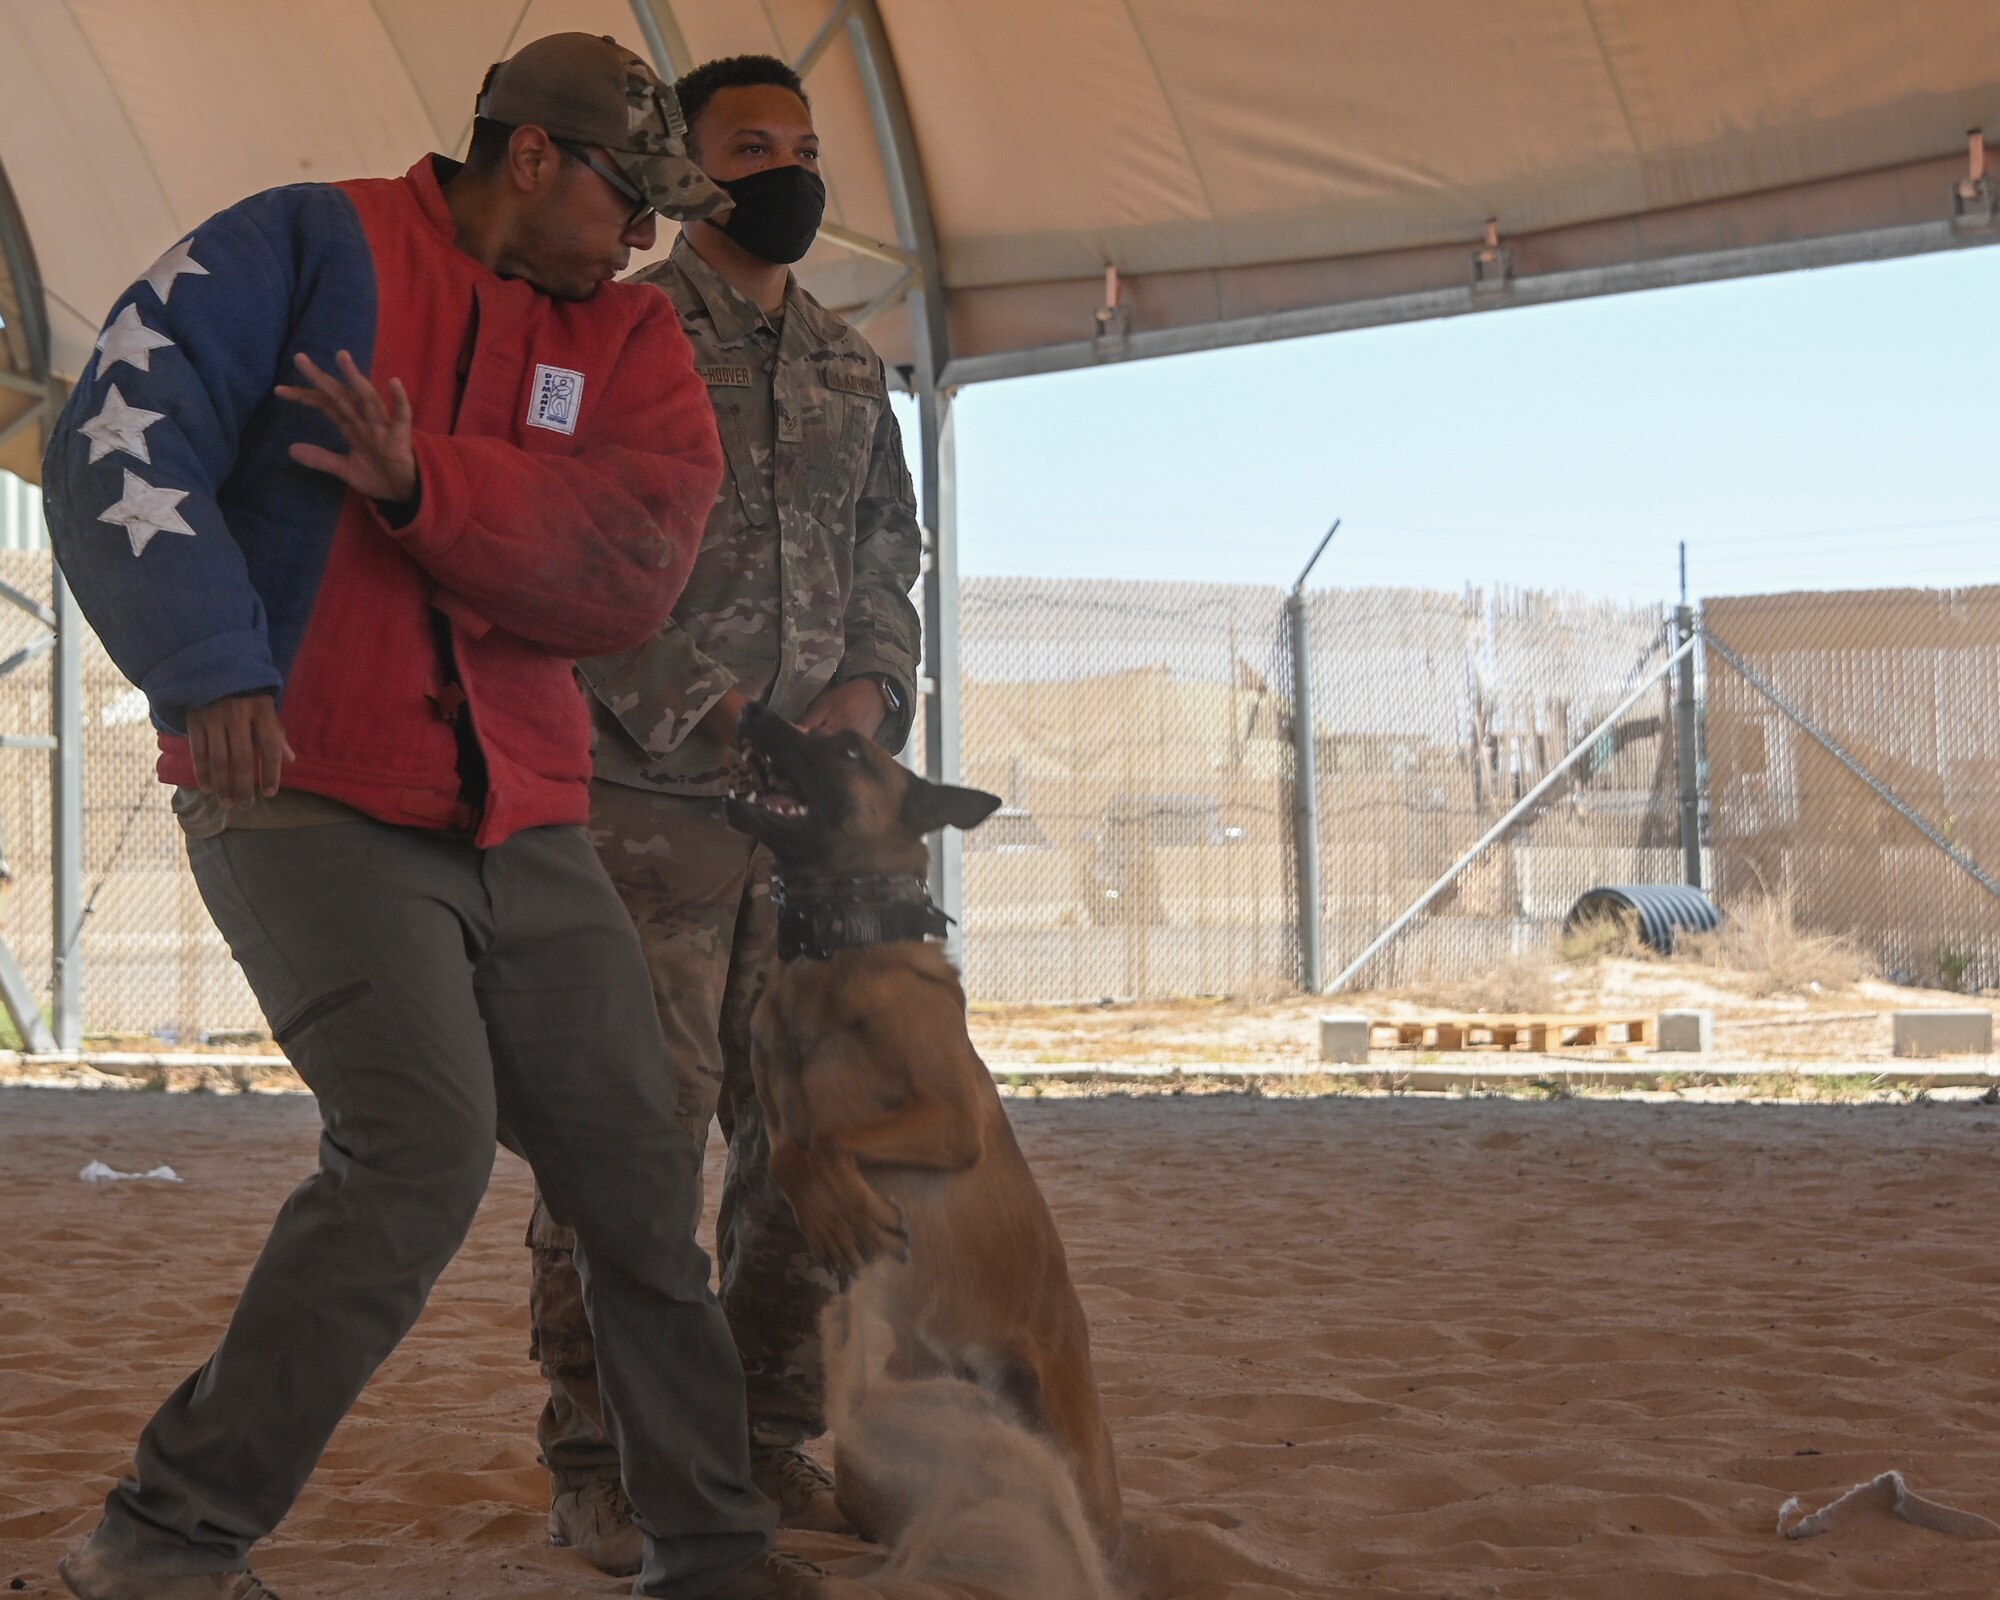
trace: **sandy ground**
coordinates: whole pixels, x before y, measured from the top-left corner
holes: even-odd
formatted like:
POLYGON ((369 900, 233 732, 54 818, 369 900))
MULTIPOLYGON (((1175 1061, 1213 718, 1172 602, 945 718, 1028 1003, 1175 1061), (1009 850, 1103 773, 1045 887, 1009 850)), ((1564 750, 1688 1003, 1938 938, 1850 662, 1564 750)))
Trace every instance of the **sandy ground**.
MULTIPOLYGON (((1779 1107, 1219 1095, 1015 1102, 1011 1110, 1064 1231, 1089 1316, 1127 1492, 1132 1593, 1156 1600, 1265 1600, 1278 1596, 1546 1597, 1993 1596, 1996 1549, 1881 1520, 1801 1545, 1774 1535, 1778 1503, 1795 1492, 1814 1505, 1891 1465, 1934 1498, 2000 1515, 2000 1260, 1990 1216, 2000 1172, 2000 1106, 1779 1107)), ((54 1559, 85 1531, 151 1405, 203 1356, 275 1208, 313 1160, 314 1110, 303 1097, 13 1091, 0 1092, 0 1202, 12 1223, 0 1275, 0 1583, 32 1596, 57 1593, 54 1559), (76 1174, 92 1158, 129 1171, 170 1162, 185 1184, 83 1185, 76 1174)), ((260 1555, 260 1568, 289 1599, 614 1595, 623 1589, 543 1544, 544 1486, 529 1433, 538 1391, 524 1354, 524 1168, 505 1156, 469 1246, 441 1282, 426 1315, 344 1425, 297 1511, 260 1555)))

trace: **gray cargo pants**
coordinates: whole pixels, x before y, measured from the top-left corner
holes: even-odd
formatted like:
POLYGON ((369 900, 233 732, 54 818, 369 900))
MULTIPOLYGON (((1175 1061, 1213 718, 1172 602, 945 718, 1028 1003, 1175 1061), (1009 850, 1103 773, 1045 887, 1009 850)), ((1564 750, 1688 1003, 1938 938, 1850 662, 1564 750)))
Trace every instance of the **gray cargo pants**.
POLYGON ((486 851, 439 834, 363 821, 279 830, 238 829, 188 843, 203 898, 322 1112, 321 1167, 286 1200, 215 1354, 172 1395, 143 1432, 133 1475, 114 1488, 94 1542, 111 1560, 160 1576, 237 1570, 293 1504, 341 1417, 419 1314, 433 1282, 464 1239, 488 1181, 499 1127, 530 1162, 550 1207, 576 1230, 579 1274, 596 1341, 605 1415, 649 1549, 639 1592, 698 1600, 765 1550, 775 1512, 750 1484, 742 1377, 726 1322, 708 1288, 709 1262, 694 1240, 701 1152, 677 1123, 673 1079, 659 1068, 664 1045, 635 931, 580 827, 531 828, 486 851))
MULTIPOLYGON (((763 1447, 792 1447, 824 1431, 824 1384, 818 1341, 819 1314, 839 1288, 834 1273, 814 1257, 782 1192, 770 1177, 768 1140, 750 1071, 750 1023, 777 948, 777 915, 771 899, 769 856, 728 825, 722 798, 665 795, 600 780, 592 784, 590 837, 636 928, 668 1047, 659 1064, 660 1092, 677 1098, 681 1126, 703 1146, 717 1118, 729 1149, 717 1227, 721 1296, 744 1368, 752 1441, 763 1447)), ((550 1382, 550 1398, 538 1424, 538 1439, 557 1492, 620 1473, 620 1456, 599 1419, 597 1355, 571 1259, 572 1238, 539 1195, 527 1235, 533 1262, 530 1292, 533 1356, 550 1382)))

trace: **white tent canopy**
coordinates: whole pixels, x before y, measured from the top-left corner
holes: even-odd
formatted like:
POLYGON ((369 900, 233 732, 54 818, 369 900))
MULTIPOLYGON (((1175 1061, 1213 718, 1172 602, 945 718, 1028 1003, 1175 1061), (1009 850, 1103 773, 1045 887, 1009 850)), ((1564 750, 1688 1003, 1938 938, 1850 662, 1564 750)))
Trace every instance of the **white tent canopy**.
MULTIPOLYGON (((809 257, 804 275, 828 303, 861 312, 890 360, 942 385, 1381 321, 1991 240, 1990 200, 1966 195, 1969 129, 2000 131, 2000 6, 1977 0, 1522 0, 1501 7, 1477 0, 1264 0, 1226 7, 1215 0, 637 0, 0 0, 0 157, 47 294, 51 369, 60 377, 81 367, 102 312, 139 268, 212 211, 272 183, 402 171, 421 150, 461 151, 482 70, 521 40, 566 27, 613 32, 677 69, 690 59, 754 49, 810 61, 838 232, 809 257)), ((33 328, 18 287, 0 290, 13 347, 33 328)), ((29 350, 10 349, 14 374, 37 378, 29 350)))

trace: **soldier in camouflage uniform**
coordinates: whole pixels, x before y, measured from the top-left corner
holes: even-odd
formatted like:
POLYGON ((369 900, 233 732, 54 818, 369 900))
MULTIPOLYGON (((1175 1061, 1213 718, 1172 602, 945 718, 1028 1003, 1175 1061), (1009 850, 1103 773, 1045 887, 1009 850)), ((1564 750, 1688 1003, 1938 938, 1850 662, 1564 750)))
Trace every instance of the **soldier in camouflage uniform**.
MULTIPOLYGON (((725 824, 722 796, 742 778, 734 728, 751 698, 810 729, 855 729, 899 749, 910 729, 920 625, 907 595, 918 574, 920 542, 911 484, 880 361, 862 337, 798 286, 784 264, 804 253, 824 202, 808 105, 791 69, 769 57, 736 57, 699 68, 677 84, 694 156, 738 204, 725 224, 689 226, 665 262, 641 275, 674 301, 715 410, 728 468, 692 575, 667 627, 644 647, 581 665, 597 726, 591 828, 600 855, 635 921, 649 963, 685 1128, 700 1141, 717 1113, 729 1146, 718 1233, 722 1299, 746 1370, 754 1477, 792 1526, 841 1527, 826 1475, 800 1448, 825 1426, 816 1322, 837 1281, 809 1252, 783 1194, 769 1178, 766 1133, 749 1072, 749 1023, 777 937, 767 854, 725 824)), ((618 1458, 597 1413, 593 1348, 566 1231, 549 1217, 538 1196, 531 1228, 533 1347, 552 1391, 537 1430, 555 1495, 550 1534, 612 1572, 636 1562, 639 1547, 618 1482, 618 1458)))

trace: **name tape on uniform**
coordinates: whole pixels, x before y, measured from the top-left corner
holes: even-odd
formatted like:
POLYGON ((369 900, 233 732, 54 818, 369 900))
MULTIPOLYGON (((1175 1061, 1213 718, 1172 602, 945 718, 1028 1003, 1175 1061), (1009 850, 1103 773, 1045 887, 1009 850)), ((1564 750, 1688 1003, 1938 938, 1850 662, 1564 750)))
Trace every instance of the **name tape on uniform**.
POLYGON ((712 365, 697 367, 697 373, 708 387, 750 387, 752 383, 751 369, 746 365, 712 365))
POLYGON ((883 398, 885 394, 884 385, 868 370, 826 364, 819 369, 820 380, 830 389, 873 398, 883 398))

